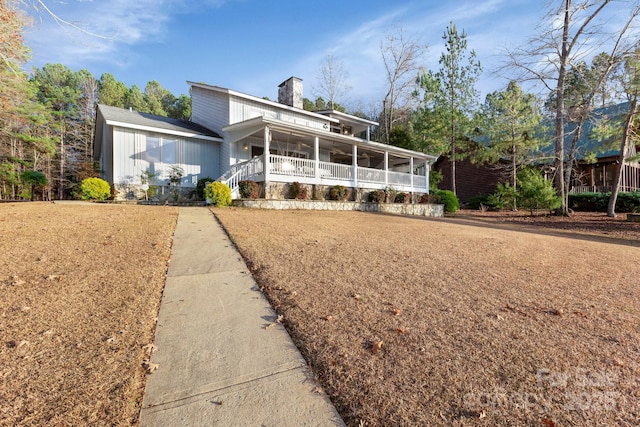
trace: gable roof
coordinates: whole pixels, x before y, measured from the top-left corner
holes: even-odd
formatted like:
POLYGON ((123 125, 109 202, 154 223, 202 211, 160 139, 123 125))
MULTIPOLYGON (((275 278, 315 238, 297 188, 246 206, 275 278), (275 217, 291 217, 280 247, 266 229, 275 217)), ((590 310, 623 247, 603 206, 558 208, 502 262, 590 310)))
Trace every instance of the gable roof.
POLYGON ((233 96, 262 104, 284 110, 293 111, 297 113, 307 115, 311 117, 318 118, 335 123, 339 123, 338 119, 306 110, 293 107, 273 101, 264 99, 251 95, 225 88, 213 85, 209 85, 204 83, 198 83, 190 81, 186 81, 190 86, 225 94, 231 96, 233 96))
POLYGON ((129 110, 102 104, 99 104, 97 108, 97 114, 101 115, 107 124, 122 127, 154 131, 188 137, 193 137, 205 139, 213 139, 222 140, 221 136, 213 131, 193 122, 129 110))

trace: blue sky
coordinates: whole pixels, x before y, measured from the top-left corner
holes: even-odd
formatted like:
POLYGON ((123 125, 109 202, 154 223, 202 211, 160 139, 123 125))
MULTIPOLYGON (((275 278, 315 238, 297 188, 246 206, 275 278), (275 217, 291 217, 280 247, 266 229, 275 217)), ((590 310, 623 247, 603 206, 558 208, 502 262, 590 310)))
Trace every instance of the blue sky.
POLYGON ((426 69, 438 69, 438 60, 444 47, 441 36, 451 20, 468 34, 468 46, 476 51, 484 69, 478 88, 483 94, 503 88, 508 82, 491 73, 501 61, 500 53, 507 47, 519 45, 535 33, 535 28, 543 14, 543 2, 536 0, 462 0, 458 1, 404 0, 325 0, 321 1, 271 0, 49 0, 44 3, 61 18, 98 36, 78 31, 71 26, 57 23, 40 6, 40 11, 29 9, 35 23, 26 31, 26 42, 32 50, 32 60, 25 68, 40 67, 46 63, 62 63, 74 70, 87 69, 97 78, 107 71, 128 86, 137 84, 142 90, 149 80, 156 80, 176 95, 188 92, 187 79, 229 88, 261 97, 277 98, 277 85, 292 75, 304 79, 304 96, 315 99, 319 67, 329 53, 343 63, 351 90, 345 104, 365 109, 383 98, 385 85, 380 43, 395 26, 429 45, 422 62, 426 69))

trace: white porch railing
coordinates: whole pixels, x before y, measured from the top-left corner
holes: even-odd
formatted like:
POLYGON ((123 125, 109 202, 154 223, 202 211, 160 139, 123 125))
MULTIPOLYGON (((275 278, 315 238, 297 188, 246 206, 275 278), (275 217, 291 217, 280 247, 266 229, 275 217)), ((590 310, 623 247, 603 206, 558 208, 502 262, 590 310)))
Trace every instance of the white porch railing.
POLYGON ((379 183, 385 183, 385 171, 383 170, 373 169, 361 167, 358 167, 358 182, 362 182, 374 184, 379 183))
POLYGON ((225 174, 220 177, 217 181, 223 182, 229 186, 232 194, 232 198, 239 198, 239 182, 245 180, 254 180, 263 175, 263 162, 261 157, 255 157, 253 159, 233 165, 225 174))
MULTIPOLYGON (((340 184, 347 186, 378 188, 390 187, 400 191, 417 192, 427 192, 427 178, 423 175, 413 175, 406 173, 361 167, 357 167, 357 180, 354 180, 353 166, 349 165, 299 158, 275 155, 271 154, 269 158, 269 181, 289 182, 298 181, 302 183, 331 185, 340 184), (319 168, 316 176, 316 164, 319 168)), ((238 198, 238 182, 245 180, 264 181, 264 166, 263 157, 259 156, 247 161, 235 165, 218 180, 227 184, 232 189, 232 197, 238 198)))

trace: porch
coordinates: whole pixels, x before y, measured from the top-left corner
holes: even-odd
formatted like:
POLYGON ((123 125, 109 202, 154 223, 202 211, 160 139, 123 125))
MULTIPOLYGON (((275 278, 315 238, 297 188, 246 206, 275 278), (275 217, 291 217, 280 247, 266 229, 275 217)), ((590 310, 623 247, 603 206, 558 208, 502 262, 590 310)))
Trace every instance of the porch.
POLYGON ((228 171, 218 180, 229 184, 234 198, 238 198, 238 182, 248 180, 263 183, 297 183, 327 187, 337 185, 362 189, 392 189, 399 192, 424 194, 429 192, 429 177, 430 167, 437 157, 352 136, 321 129, 313 129, 262 117, 231 125, 224 129, 230 137, 231 164, 228 171))

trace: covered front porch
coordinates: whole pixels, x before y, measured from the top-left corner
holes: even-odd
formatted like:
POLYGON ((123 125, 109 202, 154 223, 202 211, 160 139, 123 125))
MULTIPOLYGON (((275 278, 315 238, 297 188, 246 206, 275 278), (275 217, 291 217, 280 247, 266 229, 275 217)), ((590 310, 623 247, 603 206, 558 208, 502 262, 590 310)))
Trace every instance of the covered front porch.
POLYGON ((232 162, 227 173, 218 179, 227 183, 232 190, 234 198, 238 196, 237 190, 239 181, 246 180, 267 183, 296 183, 325 186, 342 185, 346 187, 366 189, 389 189, 400 192, 424 194, 429 193, 429 177, 430 167, 437 157, 372 141, 323 129, 311 130, 307 127, 264 117, 259 117, 223 128, 230 138, 230 158, 232 162))

